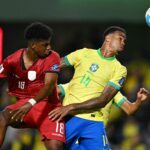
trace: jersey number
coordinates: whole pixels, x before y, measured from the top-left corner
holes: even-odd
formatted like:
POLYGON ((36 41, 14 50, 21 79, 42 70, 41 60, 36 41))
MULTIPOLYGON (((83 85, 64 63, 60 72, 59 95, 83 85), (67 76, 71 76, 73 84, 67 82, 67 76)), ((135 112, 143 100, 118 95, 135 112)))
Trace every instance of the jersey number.
POLYGON ((84 85, 86 88, 88 86, 91 80, 91 76, 86 74, 85 73, 80 82, 80 83, 84 85))
POLYGON ((23 89, 25 88, 25 82, 23 81, 19 81, 18 84, 18 88, 23 89))
POLYGON ((106 135, 101 136, 103 137, 103 144, 104 146, 108 145, 108 140, 106 135))

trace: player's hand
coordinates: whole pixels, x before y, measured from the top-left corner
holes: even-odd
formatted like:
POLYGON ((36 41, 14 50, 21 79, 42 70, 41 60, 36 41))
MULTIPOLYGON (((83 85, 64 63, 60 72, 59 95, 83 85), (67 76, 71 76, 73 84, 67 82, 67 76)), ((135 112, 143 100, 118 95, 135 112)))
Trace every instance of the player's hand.
POLYGON ((13 114, 11 118, 12 119, 17 122, 17 121, 21 121, 22 122, 24 118, 25 115, 29 112, 32 107, 32 105, 28 102, 26 103, 22 106, 17 109, 10 111, 11 114, 13 114))
POLYGON ((143 102, 148 98, 149 92, 149 91, 144 88, 140 88, 140 89, 137 94, 137 100, 139 100, 139 101, 143 102))
POLYGON ((50 120, 51 118, 53 122, 54 120, 59 122, 60 120, 61 122, 62 118, 69 114, 72 108, 72 106, 70 105, 66 105, 68 106, 64 106, 56 108, 53 110, 48 114, 50 120))

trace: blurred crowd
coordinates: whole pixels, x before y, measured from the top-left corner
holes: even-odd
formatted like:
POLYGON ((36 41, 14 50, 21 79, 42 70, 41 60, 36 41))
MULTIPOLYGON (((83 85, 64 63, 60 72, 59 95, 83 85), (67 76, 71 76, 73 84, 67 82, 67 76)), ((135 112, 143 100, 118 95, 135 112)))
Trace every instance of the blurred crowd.
MULTIPOLYGON (((107 127, 107 133, 108 137, 112 150, 150 150, 150 116, 149 118, 150 110, 150 99, 143 104, 141 108, 137 111, 135 115, 131 116, 128 116, 121 110, 115 106, 112 107, 109 120, 109 123, 107 127)), ((149 78, 150 70, 150 63, 147 59, 150 57, 150 53, 145 54, 142 50, 141 53, 137 53, 134 58, 133 52, 128 51, 118 57, 122 63, 126 66, 128 70, 128 74, 126 82, 124 87, 122 90, 123 94, 132 102, 136 99, 136 94, 140 87, 144 87, 150 90, 150 76, 149 78)), ((53 45, 53 49, 59 52, 61 56, 63 56, 69 53, 74 50, 85 47, 89 47, 93 48, 97 47, 97 50, 102 42, 99 34, 96 36, 92 33, 100 32, 95 27, 93 32, 93 30, 88 30, 84 29, 84 32, 81 34, 73 29, 74 31, 72 35, 72 32, 67 32, 64 37, 63 33, 62 28, 57 28, 56 32, 55 34, 60 36, 54 38, 54 42, 57 41, 57 46, 53 45)), ((6 135, 5 143, 4 144, 2 150, 40 150, 44 149, 43 145, 41 141, 40 136, 36 130, 30 130, 26 129, 18 130, 10 127, 6 135)), ((7 88, 7 81, 1 82, 0 91, 0 111, 7 105, 15 102, 15 98, 13 97, 10 98, 7 94, 6 90, 7 88)), ((73 68, 70 69, 66 68, 60 72, 59 77, 58 83, 67 83, 71 79, 74 72, 73 68)), ((75 29, 79 32, 78 28, 75 29)))

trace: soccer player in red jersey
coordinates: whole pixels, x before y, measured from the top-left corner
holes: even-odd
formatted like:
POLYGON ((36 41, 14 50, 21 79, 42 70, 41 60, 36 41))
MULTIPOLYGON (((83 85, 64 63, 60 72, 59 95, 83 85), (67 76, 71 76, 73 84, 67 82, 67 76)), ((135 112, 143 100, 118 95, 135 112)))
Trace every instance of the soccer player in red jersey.
POLYGON ((60 106, 60 104, 56 88, 57 81, 59 69, 60 59, 59 55, 55 52, 51 50, 50 42, 52 34, 52 31, 47 25, 37 22, 28 26, 25 30, 25 37, 27 41, 27 48, 22 48, 18 50, 6 58, 0 66, 0 78, 8 77, 8 91, 9 95, 16 97, 17 101, 16 103, 8 106, 0 113, 0 146, 2 146, 5 135, 8 126, 19 128, 37 128, 41 135, 47 149, 48 150, 59 150, 63 149, 63 144, 65 141, 65 130, 63 121, 59 122, 51 121, 48 117, 48 113, 53 109, 60 106))

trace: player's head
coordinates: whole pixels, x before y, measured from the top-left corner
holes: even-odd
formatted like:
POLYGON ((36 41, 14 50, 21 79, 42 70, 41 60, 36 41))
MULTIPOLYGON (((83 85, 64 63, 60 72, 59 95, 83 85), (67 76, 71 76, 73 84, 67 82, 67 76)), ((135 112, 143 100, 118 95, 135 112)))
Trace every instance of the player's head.
POLYGON ((26 28, 24 32, 25 39, 26 39, 31 50, 32 49, 38 56, 39 57, 46 57, 49 53, 51 47, 50 46, 50 41, 53 33, 51 28, 48 26, 44 24, 39 22, 34 22, 36 23, 33 23, 26 27, 26 28))
POLYGON ((116 51, 122 51, 124 49, 126 38, 126 33, 125 29, 122 28, 118 26, 112 26, 108 28, 104 31, 103 38, 105 43, 106 42, 111 46, 109 47, 116 51))

